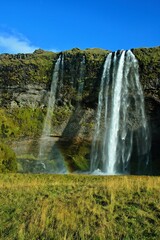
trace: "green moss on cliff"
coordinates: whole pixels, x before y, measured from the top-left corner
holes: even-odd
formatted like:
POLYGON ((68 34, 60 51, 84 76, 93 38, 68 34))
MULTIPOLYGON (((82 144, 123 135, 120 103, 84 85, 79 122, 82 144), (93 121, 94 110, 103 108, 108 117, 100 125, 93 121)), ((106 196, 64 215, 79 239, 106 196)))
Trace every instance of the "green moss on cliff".
POLYGON ((11 172, 16 172, 17 170, 17 165, 16 156, 12 149, 4 143, 0 142, 0 173, 11 172))
POLYGON ((1 118, 0 121, 0 134, 1 138, 6 139, 6 141, 9 141, 13 139, 17 139, 20 137, 24 137, 28 136, 31 137, 40 135, 42 131, 43 126, 43 122, 45 113, 42 109, 38 108, 35 109, 27 107, 22 108, 2 109, 0 109, 1 118))
POLYGON ((56 107, 54 110, 52 117, 52 124, 53 126, 57 126, 57 127, 61 125, 62 123, 68 119, 72 112, 71 107, 70 109, 68 105, 63 105, 65 106, 56 107))
POLYGON ((147 63, 153 61, 155 62, 160 60, 160 47, 155 47, 153 48, 142 48, 132 49, 133 52, 138 60, 142 62, 147 63))
POLYGON ((94 107, 97 100, 99 88, 100 81, 102 73, 103 68, 103 64, 107 55, 109 51, 101 49, 91 49, 81 50, 77 48, 74 48, 74 49, 67 51, 64 52, 65 65, 64 70, 64 85, 62 90, 62 94, 65 98, 66 102, 70 102, 74 105, 78 102, 79 102, 84 105, 90 107, 94 107), (83 83, 83 91, 81 96, 78 96, 79 87, 80 83, 83 83), (85 66, 82 71, 82 62, 84 58, 85 64, 85 66))
POLYGON ((36 52, 32 54, 1 54, 0 57, 0 84, 4 83, 10 85, 19 84, 21 85, 25 83, 35 83, 42 82, 46 83, 50 81, 52 74, 54 60, 56 60, 56 56, 58 56, 54 53, 45 51, 40 53, 36 52))
POLYGON ((153 98, 158 101, 160 101, 159 81, 160 79, 160 47, 155 47, 157 48, 146 48, 134 49, 133 52, 138 60, 139 64, 140 79, 145 93, 145 96, 148 96, 153 98))
POLYGON ((32 137, 36 136, 40 136, 41 133, 43 128, 43 123, 46 112, 43 112, 43 110, 39 108, 33 109, 28 107, 24 108, 26 107, 22 108, 17 108, 11 109, 10 114, 12 115, 16 125, 17 126, 19 130, 18 132, 18 136, 22 137, 27 136, 32 137))
POLYGON ((15 123, 13 118, 6 109, 0 109, 0 117, 1 115, 0 122, 0 138, 3 139, 7 139, 7 140, 17 136, 19 130, 19 126, 15 123))

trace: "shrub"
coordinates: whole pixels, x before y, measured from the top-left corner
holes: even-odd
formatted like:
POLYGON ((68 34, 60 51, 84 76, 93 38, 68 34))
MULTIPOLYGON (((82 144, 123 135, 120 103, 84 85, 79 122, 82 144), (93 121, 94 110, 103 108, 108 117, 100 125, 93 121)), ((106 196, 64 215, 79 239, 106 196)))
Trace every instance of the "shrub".
POLYGON ((0 173, 9 172, 16 172, 17 170, 17 165, 16 156, 13 150, 8 146, 4 143, 0 142, 0 173))

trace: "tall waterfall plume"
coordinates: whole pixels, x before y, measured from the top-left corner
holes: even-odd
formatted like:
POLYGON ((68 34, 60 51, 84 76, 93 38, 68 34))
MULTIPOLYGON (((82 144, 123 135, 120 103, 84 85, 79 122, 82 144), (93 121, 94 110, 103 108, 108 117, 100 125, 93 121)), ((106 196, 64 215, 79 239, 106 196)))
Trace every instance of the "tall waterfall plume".
POLYGON ((144 100, 142 88, 139 79, 138 66, 138 62, 132 52, 130 50, 126 51, 122 51, 108 54, 104 65, 100 88, 97 113, 95 130, 92 144, 91 157, 91 172, 100 171, 105 174, 129 174, 133 172, 137 174, 142 174, 145 170, 149 162, 150 140, 149 131, 144 108, 144 100))
MULTIPOLYGON (((42 134, 40 141, 39 148, 39 160, 45 165, 44 161, 48 161, 47 147, 51 141, 54 146, 54 140, 50 136, 52 132, 52 117, 55 105, 56 98, 57 86, 59 78, 60 78, 61 84, 62 85, 63 84, 62 80, 63 82, 62 76, 63 78, 64 59, 64 55, 60 55, 55 64, 52 77, 51 88, 49 95, 47 109, 46 117, 45 117, 43 129, 42 134), (62 71, 60 73, 60 71, 62 67, 62 71)), ((58 149, 56 149, 56 156, 58 156, 58 160, 55 161, 54 166, 53 172, 63 172, 66 170, 65 167, 64 162, 60 153, 58 149)))

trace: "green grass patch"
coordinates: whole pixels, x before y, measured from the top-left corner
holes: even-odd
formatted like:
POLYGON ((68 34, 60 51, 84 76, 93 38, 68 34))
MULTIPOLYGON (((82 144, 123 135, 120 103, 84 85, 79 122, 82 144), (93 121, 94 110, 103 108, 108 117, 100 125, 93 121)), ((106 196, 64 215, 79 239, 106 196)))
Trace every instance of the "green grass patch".
POLYGON ((159 188, 160 182, 160 177, 113 176, 104 176, 70 175, 35 175, 27 174, 23 175, 19 174, 0 174, 0 239, 12 240, 33 239, 31 240, 45 239, 49 240, 54 239, 82 240, 91 239, 95 240, 118 239, 122 239, 127 240, 132 239, 136 240, 143 239, 159 239, 160 233, 160 192, 159 188))

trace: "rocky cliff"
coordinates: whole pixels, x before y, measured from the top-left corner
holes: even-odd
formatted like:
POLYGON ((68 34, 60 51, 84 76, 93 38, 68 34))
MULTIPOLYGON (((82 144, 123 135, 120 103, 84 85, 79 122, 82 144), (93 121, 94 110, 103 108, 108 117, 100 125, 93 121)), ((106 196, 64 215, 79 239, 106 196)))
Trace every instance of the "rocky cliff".
MULTIPOLYGON (((80 169, 83 170, 88 168, 89 164, 90 149, 93 133, 100 82, 103 68, 103 64, 109 51, 98 49, 91 49, 81 50, 77 48, 57 54, 41 50, 37 50, 32 54, 15 54, 17 55, 3 54, 0 55, 0 107, 1 114, 0 125, 1 128, 0 133, 2 141, 12 142, 12 147, 16 152, 20 159, 24 159, 24 154, 32 153, 34 162, 38 150, 37 141, 41 135, 52 78, 52 75, 55 63, 59 54, 63 54, 64 60, 64 64, 61 68, 61 75, 59 78, 58 88, 56 98, 56 104, 52 119, 52 135, 67 162, 69 169, 74 170, 80 169), (85 58, 85 63, 82 68, 82 63, 85 58), (25 146, 24 148, 22 139, 24 139, 25 146)), ((154 48, 145 48, 132 50, 138 60, 140 76, 145 98, 145 104, 148 120, 150 125, 152 140, 152 146, 151 150, 153 174, 160 174, 160 152, 159 148, 160 140, 160 47, 154 48)), ((52 147, 54 141, 51 141, 50 151, 52 147)))
POLYGON ((150 125, 151 139, 152 144, 151 145, 151 152, 152 166, 153 174, 160 174, 160 151, 158 145, 159 147, 160 141, 160 47, 155 47, 157 48, 150 48, 134 49, 133 51, 139 63, 139 68, 140 78, 144 93, 145 99, 145 106, 148 120, 150 125))

